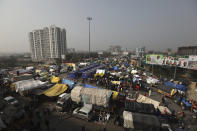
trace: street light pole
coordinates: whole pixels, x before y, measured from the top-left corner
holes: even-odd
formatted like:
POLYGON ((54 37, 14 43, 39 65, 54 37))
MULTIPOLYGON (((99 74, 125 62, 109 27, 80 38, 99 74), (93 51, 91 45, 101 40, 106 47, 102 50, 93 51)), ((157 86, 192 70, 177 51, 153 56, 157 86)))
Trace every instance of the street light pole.
POLYGON ((89 22, 89 59, 90 57, 90 22, 92 19, 92 17, 87 17, 87 19, 89 22))

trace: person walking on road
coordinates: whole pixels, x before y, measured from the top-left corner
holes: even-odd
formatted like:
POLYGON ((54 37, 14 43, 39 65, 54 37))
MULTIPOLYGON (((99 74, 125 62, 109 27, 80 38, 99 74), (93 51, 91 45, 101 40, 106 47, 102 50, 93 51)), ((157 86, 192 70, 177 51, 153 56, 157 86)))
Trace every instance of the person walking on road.
POLYGON ((152 92, 150 88, 149 91, 149 97, 150 97, 152 92))

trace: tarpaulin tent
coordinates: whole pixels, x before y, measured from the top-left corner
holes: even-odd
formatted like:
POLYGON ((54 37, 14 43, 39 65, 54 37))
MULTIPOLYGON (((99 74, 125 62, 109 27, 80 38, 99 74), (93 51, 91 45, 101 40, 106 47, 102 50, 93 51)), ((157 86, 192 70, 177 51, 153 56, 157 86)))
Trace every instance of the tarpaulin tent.
POLYGON ((50 80, 51 80, 51 83, 58 83, 60 81, 60 77, 52 76, 50 80))
POLYGON ((96 87, 88 84, 84 84, 84 87, 87 88, 95 88, 99 89, 99 87, 96 87))
POLYGON ((81 86, 75 86, 71 91, 71 97, 72 101, 76 102, 77 103, 81 102, 81 90, 84 88, 81 86))
POLYGON ((131 102, 128 100, 126 101, 125 102, 125 111, 137 112, 140 113, 150 114, 154 114, 155 113, 155 109, 153 104, 141 103, 135 102, 131 102))
POLYGON ((112 91, 113 93, 112 94, 112 98, 113 100, 117 100, 118 98, 118 94, 120 93, 116 91, 112 91))
POLYGON ((71 89, 75 86, 75 82, 64 78, 62 80, 62 84, 66 84, 70 87, 68 88, 71 89))
POLYGON ((74 71, 73 71, 69 73, 69 78, 74 79, 75 78, 77 73, 74 71))
POLYGON ((115 70, 118 70, 118 68, 119 67, 115 66, 114 65, 113 70, 117 71, 115 70))
POLYGON ((57 96, 61 94, 66 91, 68 87, 64 84, 57 84, 47 90, 42 93, 45 94, 45 95, 50 97, 57 96))
POLYGON ((160 81, 159 80, 152 77, 148 77, 146 80, 148 84, 156 84, 160 81))
POLYGON ((143 95, 139 94, 138 99, 137 97, 137 102, 142 103, 153 104, 156 109, 159 105, 161 103, 157 101, 147 97, 143 95))
POLYGON ((179 84, 176 84, 172 82, 169 81, 164 83, 165 85, 176 89, 182 91, 186 92, 187 88, 183 85, 179 84))
POLYGON ((104 89, 88 88, 83 88, 81 92, 81 97, 83 102, 87 104, 93 104, 99 106, 107 107, 109 105, 109 101, 112 94, 112 91, 110 90, 104 89))
POLYGON ((107 107, 109 103, 110 98, 112 94, 112 91, 110 90, 104 89, 90 88, 86 88, 79 86, 77 86, 73 88, 71 92, 71 97, 72 101, 79 103, 79 102, 83 102, 87 104, 94 104, 98 106, 100 106, 107 107))
POLYGON ((116 84, 120 85, 120 81, 112 81, 111 80, 112 84, 116 84))
POLYGON ((126 128, 131 128, 137 130, 155 131, 160 131, 160 123, 157 117, 153 115, 142 114, 138 113, 134 113, 126 111, 123 112, 124 126, 126 128))
POLYGON ((44 88, 47 84, 49 82, 43 82, 39 80, 29 79, 31 80, 26 80, 15 82, 14 84, 16 92, 20 92, 27 91, 35 89, 42 88, 43 87, 44 88))
POLYGON ((132 113, 127 111, 124 111, 123 114, 124 124, 124 128, 130 128, 134 129, 133 118, 132 113))

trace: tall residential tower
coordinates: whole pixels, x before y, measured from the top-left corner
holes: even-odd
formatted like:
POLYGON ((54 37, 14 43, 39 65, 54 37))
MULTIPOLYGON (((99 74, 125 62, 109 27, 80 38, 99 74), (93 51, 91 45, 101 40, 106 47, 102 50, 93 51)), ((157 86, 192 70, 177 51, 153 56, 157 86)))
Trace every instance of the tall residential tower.
POLYGON ((66 35, 66 30, 64 29, 62 29, 53 25, 53 26, 42 28, 44 29, 34 30, 29 33, 29 39, 30 43, 31 53, 32 60, 36 61, 45 60, 49 60, 57 58, 61 58, 61 56, 66 54, 67 50, 66 35))

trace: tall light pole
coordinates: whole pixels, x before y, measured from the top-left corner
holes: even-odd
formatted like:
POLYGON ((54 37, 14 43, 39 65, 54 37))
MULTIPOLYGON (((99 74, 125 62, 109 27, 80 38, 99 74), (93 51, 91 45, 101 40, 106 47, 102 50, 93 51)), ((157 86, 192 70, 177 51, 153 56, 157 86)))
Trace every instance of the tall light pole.
POLYGON ((92 19, 92 17, 87 17, 87 19, 89 22, 89 59, 90 57, 90 22, 92 19))

